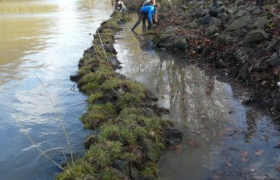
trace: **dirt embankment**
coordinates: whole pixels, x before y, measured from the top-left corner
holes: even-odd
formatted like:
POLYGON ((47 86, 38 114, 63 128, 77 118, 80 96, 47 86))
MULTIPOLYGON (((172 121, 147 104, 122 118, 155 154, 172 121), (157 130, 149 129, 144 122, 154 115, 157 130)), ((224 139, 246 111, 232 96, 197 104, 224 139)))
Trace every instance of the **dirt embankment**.
POLYGON ((270 109, 280 123, 280 88, 277 84, 280 80, 280 10, 278 0, 267 0, 261 8, 255 5, 255 1, 228 0, 220 1, 217 8, 212 8, 212 1, 188 1, 174 0, 172 6, 168 3, 162 2, 162 6, 160 13, 159 24, 155 30, 156 31, 153 39, 156 45, 162 50, 169 50, 175 53, 178 52, 183 53, 182 58, 188 61, 194 60, 195 63, 212 65, 226 76, 236 79, 255 90, 255 94, 243 103, 254 103, 260 105, 261 107, 270 109))
POLYGON ((166 145, 172 145, 178 143, 182 140, 182 133, 171 127, 169 122, 161 118, 161 114, 166 110, 158 108, 155 102, 157 99, 153 94, 140 84, 128 79, 121 75, 114 72, 119 66, 119 62, 116 57, 116 52, 113 46, 115 34, 121 29, 119 25, 127 20, 127 15, 123 14, 114 14, 110 20, 104 22, 98 30, 94 37, 93 46, 86 50, 83 57, 80 61, 78 74, 70 78, 77 82, 80 90, 89 96, 88 101, 88 109, 81 119, 86 128, 92 129, 93 133, 89 136, 85 143, 85 147, 88 149, 84 157, 77 160, 72 165, 65 167, 65 171, 59 174, 57 179, 62 180, 74 180, 78 179, 87 180, 95 180, 99 179, 106 180, 119 180, 132 179, 137 180, 157 178, 157 163, 163 150, 166 145))

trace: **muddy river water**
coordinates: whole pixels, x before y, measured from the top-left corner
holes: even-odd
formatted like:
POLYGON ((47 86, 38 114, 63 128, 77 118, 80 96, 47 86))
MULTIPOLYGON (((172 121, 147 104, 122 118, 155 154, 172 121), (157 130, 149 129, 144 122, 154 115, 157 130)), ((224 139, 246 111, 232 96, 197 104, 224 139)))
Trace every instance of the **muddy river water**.
POLYGON ((69 76, 77 72, 77 65, 85 49, 91 46, 92 36, 88 33, 94 33, 99 26, 101 22, 109 18, 112 12, 111 1, 83 0, 0 0, 0 180, 52 180, 59 169, 36 149, 24 134, 27 132, 37 145, 51 158, 59 164, 64 161, 63 152, 67 156, 70 152, 65 136, 61 120, 65 126, 74 154, 80 154, 84 152, 83 141, 88 132, 84 130, 79 118, 86 107, 85 96, 77 90, 75 84, 69 80, 69 76), (90 9, 89 2, 93 8, 93 17, 90 9))
POLYGON ((125 25, 123 31, 116 36, 116 42, 115 47, 118 52, 118 58, 121 62, 123 67, 119 72, 126 75, 127 77, 142 83, 158 96, 159 100, 158 105, 170 109, 170 113, 167 118, 173 122, 177 128, 185 134, 181 145, 171 146, 163 155, 159 163, 159 174, 163 179, 182 180, 208 180, 213 179, 217 180, 266 179, 280 179, 280 149, 276 147, 279 145, 280 136, 279 132, 272 122, 270 117, 258 109, 243 106, 241 102, 250 96, 250 92, 234 83, 230 83, 224 78, 203 70, 194 65, 188 63, 180 58, 172 57, 169 53, 155 51, 150 40, 145 38, 141 35, 142 31, 140 26, 136 29, 136 33, 132 33, 130 30, 136 20, 136 16, 131 23, 125 25))

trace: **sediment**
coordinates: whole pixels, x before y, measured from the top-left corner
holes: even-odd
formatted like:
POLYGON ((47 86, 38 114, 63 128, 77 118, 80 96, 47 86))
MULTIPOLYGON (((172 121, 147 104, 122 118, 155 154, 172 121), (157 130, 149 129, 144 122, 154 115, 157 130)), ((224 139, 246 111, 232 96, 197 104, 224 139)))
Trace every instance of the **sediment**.
POLYGON ((81 120, 86 128, 93 130, 92 134, 88 137, 85 143, 87 150, 84 157, 77 160, 69 167, 65 167, 65 171, 56 176, 58 180, 70 180, 83 179, 91 180, 96 179, 113 180, 136 179, 134 180, 151 179, 157 179, 157 162, 160 158, 160 155, 167 145, 173 145, 182 141, 182 133, 172 128, 172 124, 160 117, 165 110, 157 107, 155 101, 158 99, 142 85, 129 79, 115 72, 116 69, 120 68, 120 64, 116 56, 117 52, 114 48, 114 37, 117 32, 121 30, 120 25, 128 20, 128 14, 113 14, 110 19, 102 23, 94 37, 93 46, 84 52, 84 56, 79 63, 79 69, 77 75, 71 77, 72 80, 77 82, 80 90, 89 96, 88 101, 88 107, 86 113, 82 116, 81 120))
POLYGON ((280 123, 280 88, 277 84, 280 80, 280 6, 278 0, 266 0, 264 6, 260 7, 256 6, 255 1, 224 0, 220 1, 217 8, 213 8, 212 1, 190 1, 174 0, 172 5, 164 1, 159 12, 159 23, 155 29, 153 36, 153 41, 158 48, 163 51, 168 51, 181 56, 182 61, 188 61, 196 63, 202 66, 206 65, 215 68, 218 72, 251 88, 255 94, 243 103, 257 105, 264 109, 268 109, 275 116, 275 120, 280 123))

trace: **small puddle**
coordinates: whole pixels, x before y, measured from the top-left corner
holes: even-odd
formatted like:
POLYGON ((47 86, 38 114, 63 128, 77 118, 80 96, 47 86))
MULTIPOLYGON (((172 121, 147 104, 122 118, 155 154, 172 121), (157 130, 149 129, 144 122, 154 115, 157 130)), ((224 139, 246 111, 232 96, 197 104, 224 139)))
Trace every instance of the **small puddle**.
POLYGON ((190 65, 179 58, 173 57, 169 53, 155 51, 151 42, 141 35, 141 27, 136 28, 136 33, 132 33, 130 30, 137 17, 133 16, 132 22, 126 24, 121 32, 116 37, 115 47, 118 53, 118 58, 121 62, 123 67, 119 72, 134 80, 143 84, 158 96, 159 100, 157 105, 170 109, 170 113, 167 118, 173 122, 177 128, 185 134, 181 145, 171 147, 165 151, 159 163, 159 173, 160 177, 174 180, 192 180, 225 179, 229 180, 234 179, 280 179, 280 138, 280 133, 271 121, 271 118, 264 113, 259 109, 244 107, 241 102, 248 97, 250 93, 243 88, 230 84, 224 80, 210 72, 206 72, 194 65, 190 65))

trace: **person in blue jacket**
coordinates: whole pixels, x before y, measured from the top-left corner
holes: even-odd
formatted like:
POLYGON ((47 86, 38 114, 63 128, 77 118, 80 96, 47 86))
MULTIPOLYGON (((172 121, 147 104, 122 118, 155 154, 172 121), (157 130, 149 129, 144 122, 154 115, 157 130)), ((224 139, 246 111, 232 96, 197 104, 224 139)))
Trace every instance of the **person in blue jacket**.
MULTIPOLYGON (((131 30, 134 31, 135 28, 141 23, 142 19, 147 18, 148 20, 148 25, 149 23, 148 27, 150 30, 153 26, 153 15, 157 13, 157 12, 160 8, 160 3, 159 5, 158 3, 154 5, 141 7, 140 10, 137 22, 135 24, 131 30)), ((155 17, 154 22, 157 23, 157 17, 155 17)))

